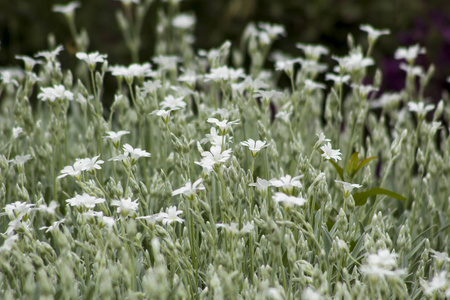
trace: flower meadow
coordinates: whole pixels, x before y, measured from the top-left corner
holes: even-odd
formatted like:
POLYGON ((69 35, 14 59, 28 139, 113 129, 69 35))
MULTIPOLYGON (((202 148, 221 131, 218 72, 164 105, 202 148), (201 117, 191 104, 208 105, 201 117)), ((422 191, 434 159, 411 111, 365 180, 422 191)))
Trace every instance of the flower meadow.
POLYGON ((155 56, 138 63, 142 22, 153 1, 124 1, 116 16, 132 61, 127 65, 118 65, 89 47, 89 35, 75 24, 74 13, 84 13, 78 2, 54 6, 55 17, 65 18, 78 51, 71 58, 77 67, 69 70, 58 58, 66 49, 50 38, 50 48, 30 56, 16 56, 24 67, 1 69, 0 106, 0 294, 2 299, 435 299, 450 298, 450 140, 449 136, 450 100, 444 91, 440 102, 432 103, 423 95, 435 69, 415 65, 416 58, 427 51, 419 45, 400 48, 393 54, 406 74, 405 88, 398 92, 379 92, 382 76, 371 53, 377 41, 390 32, 362 25, 360 34, 368 36, 365 44, 359 45, 349 36, 346 56, 333 56, 325 46, 298 43, 298 58, 271 50, 272 44, 286 35, 283 25, 263 23, 247 25, 237 46, 226 41, 215 49, 197 50, 193 48, 194 15, 179 12, 178 1, 168 1, 158 16, 155 56), (110 76, 116 83, 114 91, 107 91, 104 82, 110 76), (283 88, 279 83, 283 78, 290 84, 283 88), (332 64, 323 63, 325 57, 332 58, 332 64))

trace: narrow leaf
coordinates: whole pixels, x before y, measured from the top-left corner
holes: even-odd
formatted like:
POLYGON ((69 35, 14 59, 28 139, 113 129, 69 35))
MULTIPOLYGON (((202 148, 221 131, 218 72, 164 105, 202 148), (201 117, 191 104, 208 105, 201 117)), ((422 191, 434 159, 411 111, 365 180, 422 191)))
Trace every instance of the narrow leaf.
POLYGON ((353 194, 353 198, 355 202, 355 205, 358 206, 364 205, 367 201, 369 197, 377 195, 385 195, 393 198, 399 200, 406 200, 406 198, 402 196, 401 195, 383 188, 376 187, 366 191, 358 193, 353 194))
POLYGON ((347 174, 350 176, 351 180, 357 172, 358 164, 358 157, 359 153, 358 152, 354 152, 351 156, 346 165, 346 170, 347 174))
POLYGON ((373 157, 369 157, 361 161, 355 171, 355 175, 356 174, 360 171, 360 169, 363 167, 371 161, 379 158, 376 156, 371 156, 373 157))
POLYGON ((328 255, 330 251, 332 246, 333 240, 331 236, 326 227, 327 226, 322 226, 322 234, 324 246, 325 251, 328 258, 328 255))

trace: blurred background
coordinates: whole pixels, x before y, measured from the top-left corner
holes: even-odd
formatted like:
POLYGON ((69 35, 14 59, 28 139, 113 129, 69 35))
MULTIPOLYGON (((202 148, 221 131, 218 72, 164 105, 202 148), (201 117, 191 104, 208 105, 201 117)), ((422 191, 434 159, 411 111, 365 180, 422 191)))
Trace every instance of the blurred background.
MULTIPOLYGON (((391 29, 391 35, 381 37, 378 41, 373 53, 378 66, 382 69, 384 77, 382 86, 383 90, 395 91, 403 88, 405 73, 399 69, 399 62, 393 59, 394 51, 401 46, 408 46, 418 43, 427 48, 427 55, 419 57, 418 64, 427 68, 432 62, 436 67, 436 72, 427 90, 427 95, 436 101, 441 97, 442 88, 449 88, 446 78, 450 75, 450 0, 276 0, 188 0, 179 2, 179 11, 195 14, 197 21, 194 34, 195 38, 194 49, 207 49, 218 46, 228 39, 237 46, 243 30, 249 22, 265 22, 283 24, 287 32, 287 36, 277 40, 271 49, 291 53, 294 57, 302 56, 302 52, 294 46, 297 42, 320 44, 327 46, 334 55, 342 56, 348 52, 347 36, 350 32, 358 43, 367 45, 366 39, 367 35, 359 30, 360 24, 370 24, 376 29, 391 29)), ((70 67, 77 62, 74 56, 76 50, 64 15, 52 12, 53 4, 65 4, 70 1, 30 0, 0 0, 0 67, 22 66, 22 62, 13 58, 19 54, 32 56, 37 52, 48 48, 47 38, 50 33, 54 34, 57 43, 65 46, 66 50, 60 56, 64 67, 70 67)), ((89 35, 90 42, 88 51, 97 51, 108 54, 109 64, 129 64, 130 57, 116 19, 116 11, 122 10, 121 2, 111 0, 79 0, 82 6, 75 11, 75 22, 78 29, 85 28, 89 35)), ((167 3, 158 0, 152 3, 144 21, 142 33, 142 46, 139 54, 141 62, 150 60, 155 51, 155 36, 158 13, 167 3)))

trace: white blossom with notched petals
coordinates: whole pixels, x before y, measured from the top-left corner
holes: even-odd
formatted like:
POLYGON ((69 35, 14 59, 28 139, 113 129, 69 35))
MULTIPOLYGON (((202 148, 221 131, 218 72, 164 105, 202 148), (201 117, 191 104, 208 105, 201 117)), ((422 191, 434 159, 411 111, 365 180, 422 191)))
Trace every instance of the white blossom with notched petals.
POLYGON ((165 211, 167 212, 162 212, 158 214, 157 220, 162 222, 165 225, 169 225, 173 222, 177 222, 182 223, 185 221, 182 218, 178 217, 178 215, 183 213, 183 211, 181 210, 177 210, 177 207, 175 206, 171 206, 165 211))
POLYGON ((286 191, 290 194, 291 194, 295 186, 296 187, 302 189, 302 184, 299 179, 300 179, 304 176, 303 175, 295 176, 296 177, 291 177, 291 175, 285 175, 287 176, 283 176, 279 179, 274 178, 270 180, 270 184, 271 186, 280 188, 286 191))
POLYGON ((370 276, 380 277, 391 276, 398 276, 402 275, 406 273, 406 271, 401 269, 397 270, 392 270, 396 267, 398 254, 392 253, 387 249, 379 249, 376 254, 369 254, 367 258, 367 263, 360 268, 361 272, 370 276))
POLYGON ((58 99, 62 100, 66 99, 69 100, 73 100, 73 93, 70 91, 65 89, 64 85, 54 85, 53 87, 41 88, 41 92, 38 96, 38 99, 40 99, 43 101, 48 101, 53 102, 58 99))
POLYGON ((394 57, 399 60, 403 59, 407 60, 409 64, 412 64, 417 57, 417 56, 421 54, 425 54, 426 52, 425 48, 421 47, 421 46, 417 44, 406 48, 402 47, 396 50, 394 57))
POLYGON ((192 183, 189 181, 182 187, 172 192, 172 196, 180 195, 180 194, 184 195, 188 198, 192 199, 199 191, 204 190, 205 190, 205 186, 202 184, 203 180, 202 178, 201 178, 192 183))
POLYGON ((19 238, 19 236, 17 235, 12 235, 10 236, 4 240, 3 244, 0 248, 0 253, 3 252, 7 252, 11 251, 12 247, 16 244, 16 242, 19 238))
POLYGON ((250 138, 247 141, 241 142, 241 145, 248 147, 251 152, 253 157, 255 157, 258 153, 262 149, 269 146, 270 145, 265 142, 267 141, 259 141, 261 140, 256 141, 250 138))
POLYGON ((176 98, 174 96, 170 95, 165 97, 161 104, 162 109, 167 109, 174 110, 183 109, 188 105, 183 100, 184 97, 180 97, 176 98))
POLYGON ((258 177, 256 183, 250 183, 249 186, 251 186, 255 187, 259 190, 260 190, 264 191, 268 189, 269 185, 270 187, 271 185, 270 181, 263 179, 262 179, 258 177))
POLYGON ((342 155, 339 149, 335 150, 336 149, 332 149, 331 143, 328 142, 328 143, 320 147, 320 148, 323 152, 321 156, 325 159, 329 160, 332 159, 336 162, 339 160, 341 160, 341 155, 342 155))
POLYGON ((81 60, 86 62, 87 66, 88 64, 89 69, 93 70, 94 69, 96 64, 99 63, 103 63, 107 57, 107 55, 105 54, 99 54, 99 52, 86 53, 82 52, 78 52, 77 54, 76 52, 76 57, 81 60))
POLYGON ((307 59, 317 60, 323 55, 327 55, 329 52, 328 48, 325 47, 321 45, 315 45, 309 44, 297 43, 296 46, 299 49, 303 50, 304 53, 307 59))
POLYGON ((242 235, 248 233, 254 229, 254 227, 253 223, 248 222, 250 223, 243 224, 242 228, 240 229, 238 228, 239 224, 234 222, 232 222, 229 224, 217 223, 216 226, 218 228, 223 228, 229 232, 236 235, 242 235))
POLYGON ((41 230, 46 230, 45 232, 47 233, 56 229, 63 223, 65 222, 65 218, 62 219, 58 221, 56 221, 50 226, 45 226, 38 228, 41 230))
POLYGON ((291 207, 295 205, 299 206, 303 206, 307 201, 307 200, 301 197, 291 196, 281 192, 276 192, 272 197, 274 201, 278 203, 281 202, 285 205, 289 207, 291 207))
POLYGON ((111 202, 111 206, 115 206, 118 207, 116 211, 124 216, 131 214, 129 213, 134 214, 138 208, 139 204, 137 202, 138 200, 133 201, 129 198, 125 199, 124 198, 120 200, 112 200, 111 202))
POLYGON ((29 154, 23 156, 17 155, 13 160, 9 160, 9 162, 15 165, 23 166, 26 162, 32 159, 32 156, 29 154))
POLYGON ((427 114, 427 112, 431 111, 433 110, 435 106, 432 104, 425 105, 423 102, 415 103, 417 102, 408 102, 408 105, 409 111, 414 112, 416 112, 419 117, 422 118, 427 114))
POLYGON ((231 127, 232 125, 236 125, 240 123, 239 122, 238 120, 232 121, 225 120, 219 121, 218 119, 214 118, 208 118, 206 122, 211 123, 217 126, 218 127, 221 134, 226 134, 231 127))
POLYGON ((360 26, 360 30, 367 32, 368 36, 369 43, 372 43, 376 41, 380 36, 384 35, 388 35, 390 34, 390 30, 386 29, 382 30, 380 30, 375 29, 370 25, 365 24, 367 25, 362 25, 360 26))
POLYGON ((86 193, 81 194, 83 195, 78 195, 78 194, 74 197, 65 201, 71 206, 78 207, 85 207, 89 209, 91 209, 95 208, 96 204, 104 203, 107 200, 93 196, 92 196, 86 193))
POLYGON ((52 9, 53 12, 61 13, 69 17, 73 16, 75 9, 81 6, 80 2, 76 1, 74 1, 64 5, 54 5, 52 9))
POLYGON ((344 194, 344 197, 349 197, 351 192, 354 188, 360 188, 363 186, 358 184, 353 184, 351 183, 338 180, 336 180, 334 181, 340 185, 342 190, 344 194))
POLYGON ((130 133, 129 131, 124 131, 122 130, 117 132, 112 131, 108 131, 105 133, 109 135, 107 136, 105 136, 104 139, 110 139, 117 148, 119 143, 122 137, 122 136, 126 135, 130 133))

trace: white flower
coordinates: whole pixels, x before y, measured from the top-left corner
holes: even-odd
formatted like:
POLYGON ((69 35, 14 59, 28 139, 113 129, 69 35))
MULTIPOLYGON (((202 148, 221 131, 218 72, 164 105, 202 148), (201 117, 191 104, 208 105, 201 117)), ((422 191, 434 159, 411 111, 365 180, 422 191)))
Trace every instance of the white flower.
POLYGON ((327 55, 329 52, 328 48, 325 47, 321 45, 317 45, 307 44, 297 43, 295 46, 303 51, 307 59, 317 60, 323 55, 327 55))
POLYGON ((275 90, 266 91, 262 90, 256 90, 253 96, 255 98, 260 97, 265 101, 275 100, 278 99, 282 98, 283 94, 282 92, 275 90))
POLYGON ((20 135, 22 132, 23 134, 23 128, 21 127, 14 127, 13 130, 12 137, 13 139, 17 139, 20 135))
POLYGON ((285 194, 285 193, 280 192, 276 192, 273 196, 272 198, 275 202, 279 203, 280 202, 284 203, 286 206, 291 207, 295 205, 299 206, 303 206, 307 201, 307 200, 301 197, 290 196, 285 194))
POLYGON ((396 105, 402 100, 403 96, 401 93, 383 93, 380 98, 370 102, 371 108, 380 108, 392 105, 396 105))
POLYGON ((77 207, 83 206, 89 209, 93 209, 94 208, 96 204, 104 203, 106 200, 102 198, 98 198, 94 196, 92 196, 86 193, 83 193, 83 195, 79 195, 77 194, 74 198, 68 199, 66 201, 69 205, 77 207))
POLYGON ((327 73, 325 76, 325 79, 328 81, 332 81, 336 84, 339 85, 345 83, 346 83, 350 80, 350 76, 349 75, 345 75, 341 76, 340 74, 327 73))
POLYGON ((302 295, 303 299, 314 300, 321 300, 326 298, 322 296, 322 295, 312 289, 311 287, 307 287, 303 292, 302 295))
POLYGON ((351 87, 355 90, 357 90, 361 98, 365 98, 372 92, 377 91, 379 90, 371 85, 362 85, 352 84, 351 87))
POLYGON ((116 223, 115 219, 111 217, 105 216, 97 216, 99 224, 102 227, 106 226, 108 229, 112 229, 112 228, 116 223))
POLYGON ((290 115, 293 113, 289 111, 280 111, 275 115, 275 119, 279 119, 284 122, 289 124, 290 120, 290 115))
POLYGON ((293 69, 294 64, 300 62, 300 59, 289 59, 285 60, 280 60, 276 61, 275 66, 275 70, 279 71, 283 71, 287 73, 289 76, 292 75, 293 69))
POLYGON ((161 212, 158 216, 158 221, 163 221, 161 222, 165 225, 169 225, 173 222, 176 222, 174 221, 181 223, 185 221, 182 218, 178 217, 178 215, 183 213, 183 211, 181 210, 177 210, 176 206, 171 206, 167 209, 167 213, 161 212))
POLYGON ((195 24, 196 21, 195 16, 187 14, 180 14, 176 16, 175 16, 172 21, 172 25, 176 28, 181 29, 187 29, 192 28, 195 24))
POLYGON ((424 75, 425 74, 424 69, 420 66, 416 66, 403 63, 400 64, 400 69, 406 72, 408 76, 416 76, 420 77, 424 75))
POLYGON ((283 176, 279 179, 274 178, 269 181, 271 186, 281 188, 291 194, 295 186, 296 187, 300 189, 302 188, 302 184, 299 180, 304 176, 302 175, 292 177, 289 175, 285 175, 287 176, 283 176))
POLYGON ((213 82, 228 81, 234 81, 238 79, 239 78, 245 77, 244 70, 242 69, 235 69, 224 66, 222 67, 216 68, 211 69, 210 74, 206 74, 205 77, 204 81, 206 82, 210 80, 215 81, 213 82))
POLYGON ((58 99, 62 100, 65 99, 69 100, 73 100, 73 93, 68 90, 65 89, 64 85, 54 85, 54 87, 41 88, 41 93, 37 97, 43 101, 47 101, 53 102, 58 99))
POLYGON ((355 184, 354 184, 338 180, 335 180, 336 183, 340 184, 345 198, 349 197, 351 192, 354 188, 361 188, 362 186, 363 185, 355 184))
POLYGON ((207 175, 208 174, 213 171, 213 167, 215 164, 216 163, 212 160, 207 158, 203 158, 200 162, 196 161, 194 163, 202 167, 203 171, 203 173, 207 175))
POLYGON ((240 234, 244 234, 249 232, 253 230, 255 228, 254 227, 253 223, 249 223, 243 224, 242 228, 239 231, 238 226, 240 224, 233 222, 229 223, 231 224, 226 224, 218 223, 217 222, 216 227, 221 228, 223 228, 228 231, 232 233, 237 235, 240 234))
POLYGON ((186 185, 172 192, 172 196, 174 196, 182 194, 186 196, 190 199, 194 199, 192 198, 201 190, 205 190, 205 188, 203 184, 202 185, 203 179, 201 178, 197 180, 192 184, 190 181, 186 183, 186 185))
POLYGON ((185 108, 187 104, 183 100, 184 97, 180 97, 176 98, 174 96, 170 95, 164 98, 164 101, 161 102, 161 104, 162 109, 170 108, 168 109, 173 110, 183 109, 185 108))
POLYGON ((87 158, 86 157, 83 161, 83 171, 87 171, 92 173, 92 172, 96 170, 96 169, 99 170, 101 169, 101 166, 99 166, 105 162, 103 160, 99 160, 97 159, 101 156, 99 155, 92 158, 93 159, 87 158))
POLYGON ((182 82, 186 82, 188 85, 193 86, 195 83, 198 77, 196 74, 196 72, 192 70, 188 70, 184 72, 184 74, 178 77, 178 81, 182 82))
POLYGON ((387 249, 381 249, 375 254, 369 254, 367 258, 367 264, 361 266, 361 271, 366 274, 369 275, 381 277, 388 276, 398 276, 406 273, 405 270, 391 270, 396 267, 397 262, 396 261, 398 254, 392 253, 387 249))
POLYGON ((159 55, 158 57, 153 58, 153 61, 158 64, 159 71, 160 70, 174 70, 177 68, 177 64, 180 60, 180 58, 176 56, 159 55))
POLYGON ((25 216, 26 216, 32 211, 35 204, 30 204, 25 202, 17 201, 16 202, 9 204, 7 204, 4 208, 5 212, 11 220, 16 219, 22 220, 21 219, 25 216))
POLYGON ((256 183, 250 183, 249 186, 251 186, 255 187, 259 190, 260 190, 264 191, 268 189, 268 188, 271 184, 270 181, 262 179, 258 177, 256 183))
POLYGON ((287 34, 283 25, 275 24, 264 23, 260 23, 259 22, 258 27, 266 32, 271 40, 272 40, 278 37, 279 36, 284 36, 287 34))
POLYGON ((131 64, 131 65, 127 67, 123 66, 112 66, 107 69, 111 71, 113 76, 124 77, 128 84, 132 84, 134 77, 138 77, 139 78, 153 76, 154 74, 151 69, 151 67, 150 63, 145 63, 141 65, 137 64, 131 64))
POLYGON ((413 46, 411 46, 408 48, 400 48, 396 50, 394 57, 399 60, 403 59, 407 60, 409 64, 412 64, 419 54, 425 54, 426 52, 425 48, 421 47, 419 47, 421 46, 417 44, 413 46))
POLYGON ((414 112, 416 112, 419 118, 424 118, 428 111, 432 111, 433 110, 435 106, 432 104, 424 105, 424 103, 422 102, 417 103, 413 102, 408 102, 408 105, 409 111, 414 112))
POLYGON ((164 123, 168 123, 168 122, 170 119, 171 112, 175 110, 169 109, 171 110, 165 110, 161 109, 163 110, 156 110, 150 113, 152 115, 156 115, 160 117, 164 123))
POLYGON ((205 151, 200 154, 205 158, 203 159, 207 159, 211 161, 215 164, 219 164, 227 161, 231 156, 232 150, 230 149, 222 151, 222 147, 218 145, 215 145, 211 147, 209 151, 205 151))
POLYGON ((131 198, 125 199, 124 198, 120 200, 112 200, 111 202, 111 206, 116 206, 118 207, 117 212, 122 214, 124 216, 128 215, 129 213, 133 213, 138 209, 138 205, 140 205, 136 202, 139 200, 132 201, 131 198))
POLYGON ((336 162, 339 160, 341 160, 341 154, 339 149, 336 150, 332 149, 331 143, 328 142, 328 143, 320 147, 320 148, 323 152, 323 154, 321 156, 325 159, 329 160, 332 159, 336 162))
POLYGON ((333 57, 333 59, 337 61, 339 64, 339 72, 341 69, 345 72, 351 72, 363 69, 374 64, 374 62, 372 58, 365 58, 362 53, 358 52, 354 52, 356 53, 352 53, 348 56, 343 57, 341 58, 337 57, 333 57))
POLYGON ((386 35, 390 34, 390 30, 384 29, 386 30, 379 30, 375 29, 370 25, 361 25, 359 29, 368 33, 368 37, 369 43, 372 43, 378 39, 378 37, 383 36, 381 35, 386 35))
POLYGON ((323 143, 326 142, 330 142, 330 139, 327 139, 322 131, 320 134, 316 134, 318 137, 318 141, 316 142, 316 146, 314 147, 317 147, 323 143))
POLYGON ((220 121, 218 119, 214 118, 208 118, 206 122, 211 123, 217 126, 218 127, 221 134, 225 135, 231 127, 232 125, 236 125, 240 123, 239 122, 238 120, 228 122, 230 121, 226 120, 227 119, 220 121))
POLYGON ((83 160, 77 159, 73 166, 66 166, 61 172, 59 172, 63 174, 57 177, 58 179, 63 178, 67 176, 70 176, 80 179, 81 175, 81 172, 85 170, 84 169, 85 161, 83 160))
POLYGON ((300 64, 301 64, 301 68, 302 72, 307 73, 311 73, 313 74, 325 72, 327 69, 328 68, 326 64, 323 64, 318 62, 314 60, 308 59, 300 59, 302 58, 298 59, 300 64))
POLYGON ((101 212, 91 210, 87 210, 89 211, 83 212, 83 216, 87 219, 91 219, 97 217, 101 218, 102 216, 103 218, 103 212, 99 211, 101 212))
POLYGON ((120 161, 125 162, 129 160, 127 155, 122 154, 117 156, 116 156, 109 159, 109 161, 120 161))
POLYGON ((143 88, 140 89, 143 90, 144 90, 153 94, 159 89, 162 87, 161 82, 160 80, 152 80, 154 81, 149 80, 145 82, 144 81, 143 88))
POLYGON ((86 171, 91 172, 91 173, 97 169, 101 169, 100 163, 101 164, 105 163, 104 162, 103 160, 96 160, 98 159, 100 155, 98 155, 91 159, 92 158, 87 158, 81 159, 77 158, 75 163, 71 166, 67 166, 60 172, 63 174, 57 177, 59 179, 65 177, 69 175, 74 177, 78 179, 80 179, 81 175, 81 172, 86 171))
POLYGON ((1 72, 0 70, 1 79, 2 83, 6 85, 7 84, 12 84, 16 86, 19 86, 19 84, 17 80, 15 79, 13 79, 13 77, 11 73, 11 71, 7 71, 3 70, 1 72))
POLYGON ((447 278, 447 272, 442 270, 439 274, 435 275, 429 283, 425 282, 421 282, 424 287, 426 296, 427 295, 431 295, 436 291, 443 291, 449 288, 449 281, 447 278))
POLYGON ((80 2, 76 1, 74 1, 64 5, 54 5, 52 9, 53 12, 61 13, 69 17, 73 16, 75 9, 81 6, 80 2))
POLYGON ((306 79, 304 82, 305 89, 309 92, 311 92, 317 89, 324 89, 327 87, 323 84, 321 84, 313 81, 309 79, 306 79))
POLYGON ((241 142, 241 145, 248 147, 251 152, 253 157, 257 157, 256 156, 261 149, 269 146, 269 144, 266 144, 266 141, 262 141, 258 140, 259 141, 254 141, 253 139, 249 138, 247 141, 241 142))
POLYGON ((139 148, 134 148, 130 145, 128 144, 125 144, 123 147, 125 157, 126 156, 130 155, 132 161, 137 161, 139 158, 144 157, 151 157, 151 154, 148 152, 139 148))
POLYGON ((8 223, 8 227, 5 233, 6 235, 10 235, 14 232, 18 232, 29 231, 30 229, 30 224, 31 226, 29 219, 28 221, 24 221, 20 218, 16 218, 8 223))
POLYGON ((136 217, 136 219, 140 219, 145 220, 149 223, 153 223, 152 224, 156 223, 156 221, 159 221, 160 214, 158 213, 156 214, 145 216, 136 217))
POLYGON ((130 133, 129 131, 120 131, 116 132, 112 131, 108 131, 105 133, 109 135, 104 137, 106 139, 110 139, 113 143, 116 148, 117 148, 120 141, 121 137, 130 133))
POLYGON ((55 213, 56 208, 60 207, 59 206, 58 202, 57 202, 54 200, 52 200, 48 206, 45 202, 41 204, 37 207, 38 210, 49 214, 54 215, 55 213))
POLYGON ((202 142, 203 144, 209 142, 213 145, 217 145, 221 146, 223 141, 225 144, 227 141, 231 141, 232 139, 232 137, 225 135, 226 136, 219 135, 219 133, 214 126, 210 130, 210 134, 206 134, 206 138, 201 140, 201 144, 202 142))
POLYGON ((43 230, 48 229, 44 232, 48 233, 49 231, 53 231, 53 230, 58 228, 59 226, 60 225, 65 222, 65 218, 62 219, 58 221, 56 221, 50 226, 46 226, 40 227, 40 230, 43 230))
POLYGON ((31 72, 31 71, 34 67, 37 64, 41 64, 42 62, 38 60, 36 60, 28 56, 20 55, 16 55, 15 58, 19 60, 23 60, 23 63, 24 61, 26 71, 31 72))
POLYGON ((22 156, 17 155, 14 160, 10 160, 8 161, 15 165, 23 166, 27 161, 32 159, 32 156, 29 154, 22 156))
POLYGON ((430 249, 430 251, 433 255, 433 257, 436 261, 441 262, 450 262, 450 259, 447 253, 435 251, 434 249, 430 249))
POLYGON ((6 252, 11 251, 11 250, 13 246, 19 238, 19 236, 17 235, 12 235, 5 239, 3 244, 0 248, 0 253, 2 252, 6 252))
POLYGON ((95 52, 87 54, 87 53, 82 52, 78 52, 77 54, 76 52, 76 57, 81 60, 85 61, 90 69, 93 70, 95 67, 96 63, 103 63, 107 57, 107 55, 105 54, 99 54, 99 52, 95 52))
POLYGON ((34 56, 37 57, 43 57, 48 61, 54 62, 56 60, 56 56, 58 56, 61 51, 65 49, 60 45, 59 45, 52 51, 43 51, 39 52, 34 56))

